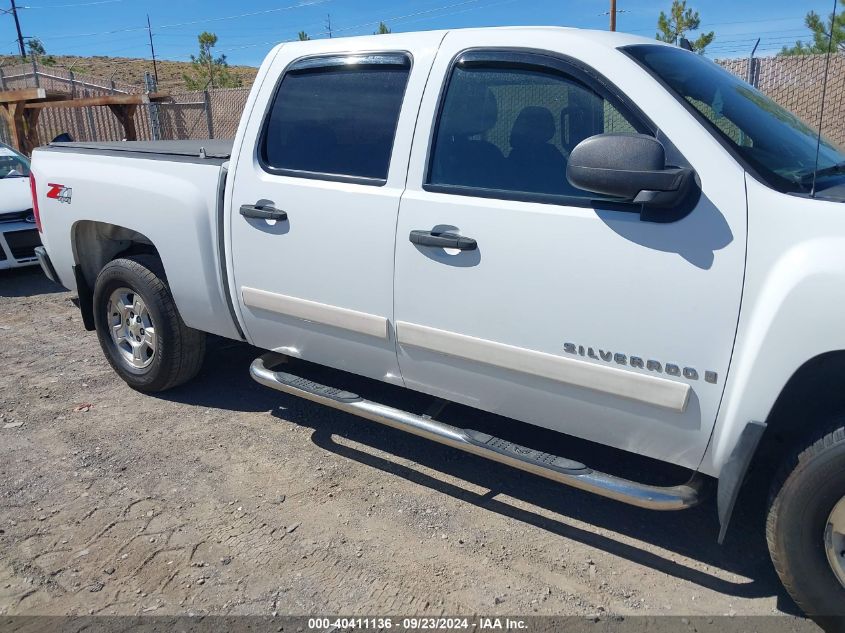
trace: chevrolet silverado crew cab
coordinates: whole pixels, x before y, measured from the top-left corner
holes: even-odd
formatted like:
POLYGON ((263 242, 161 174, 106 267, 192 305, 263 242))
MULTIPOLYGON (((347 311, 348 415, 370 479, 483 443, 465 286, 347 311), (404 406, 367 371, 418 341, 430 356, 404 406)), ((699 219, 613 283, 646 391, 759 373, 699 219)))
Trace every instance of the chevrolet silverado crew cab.
POLYGON ((723 537, 750 464, 773 461, 766 531, 774 565, 789 593, 808 614, 825 615, 845 611, 845 153, 767 97, 700 56, 676 47, 622 34, 555 28, 507 28, 400 34, 289 43, 274 47, 259 70, 234 141, 55 143, 34 151, 32 185, 44 246, 37 251, 46 274, 78 294, 84 325, 95 330, 108 362, 132 388, 151 393, 190 381, 202 364, 208 332, 268 350, 250 368, 259 383, 588 491, 654 510, 681 510, 699 502, 703 484, 714 481, 723 537), (317 381, 306 372, 316 364, 335 377, 356 374, 682 467, 690 476, 664 487, 600 471, 569 456, 560 456, 358 395, 342 379, 317 381))

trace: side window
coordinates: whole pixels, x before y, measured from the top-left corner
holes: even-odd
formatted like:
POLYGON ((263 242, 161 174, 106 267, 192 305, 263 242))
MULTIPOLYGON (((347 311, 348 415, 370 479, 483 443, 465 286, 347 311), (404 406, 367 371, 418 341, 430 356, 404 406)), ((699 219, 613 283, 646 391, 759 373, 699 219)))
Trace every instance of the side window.
POLYGON ((268 171, 290 175, 335 176, 368 179, 382 182, 386 180, 395 133, 411 64, 405 55, 387 55, 374 58, 314 58, 299 62, 286 73, 276 93, 260 146, 261 161, 268 171))
POLYGON ((561 195, 594 198, 598 195, 574 188, 566 179, 566 165, 569 154, 576 145, 590 136, 607 132, 635 133, 641 131, 631 118, 585 84, 574 78, 555 70, 536 66, 510 66, 474 63, 466 66, 459 63, 454 67, 441 108, 431 155, 428 184, 460 186, 517 193, 561 195))

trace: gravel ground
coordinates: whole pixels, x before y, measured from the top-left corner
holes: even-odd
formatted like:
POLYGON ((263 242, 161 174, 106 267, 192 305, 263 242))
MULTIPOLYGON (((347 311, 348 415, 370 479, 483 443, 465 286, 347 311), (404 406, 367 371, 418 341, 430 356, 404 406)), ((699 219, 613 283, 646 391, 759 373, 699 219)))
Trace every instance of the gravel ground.
MULTIPOLYGON (((645 614, 700 615, 797 613, 777 581, 763 542, 758 497, 744 501, 724 547, 715 544, 718 528, 713 498, 697 508, 681 513, 651 513, 583 493, 259 386, 248 377, 248 364, 259 352, 247 345, 211 338, 204 370, 193 383, 156 397, 133 392, 108 368, 94 334, 85 332, 70 294, 51 284, 36 270, 0 271, 0 614, 410 614, 645 614)), ((642 459, 452 405, 442 418, 558 452, 630 477, 678 482, 679 473, 642 459)), ((416 411, 426 407, 422 397, 358 378, 345 386, 416 411)))

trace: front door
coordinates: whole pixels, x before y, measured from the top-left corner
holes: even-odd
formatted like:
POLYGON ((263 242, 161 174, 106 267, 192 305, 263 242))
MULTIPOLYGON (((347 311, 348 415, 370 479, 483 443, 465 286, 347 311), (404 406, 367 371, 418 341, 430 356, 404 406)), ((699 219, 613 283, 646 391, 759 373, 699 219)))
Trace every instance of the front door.
POLYGON ((256 346, 391 382, 400 381, 392 329, 394 237, 399 201, 404 185, 413 123, 433 51, 420 55, 411 71, 411 56, 408 52, 385 50, 362 54, 348 53, 339 40, 337 54, 308 55, 308 44, 285 44, 274 61, 268 76, 282 77, 278 82, 265 81, 255 103, 270 103, 269 111, 253 113, 243 138, 259 140, 254 148, 244 147, 233 173, 230 221, 233 280, 248 339, 256 346))
POLYGON ((664 223, 644 222, 634 204, 615 203, 571 186, 564 177, 568 153, 583 139, 604 132, 657 134, 654 121, 663 115, 682 118, 668 127, 676 134, 696 124, 672 98, 652 97, 659 88, 622 53, 602 46, 595 57, 640 88, 650 109, 646 116, 592 69, 563 55, 535 53, 543 44, 590 61, 591 45, 575 40, 567 51, 567 36, 556 33, 545 42, 541 31, 530 52, 507 31, 477 34, 478 42, 445 38, 431 74, 449 77, 445 85, 429 85, 419 118, 432 126, 417 132, 398 222, 396 264, 396 322, 400 369, 409 387, 521 420, 694 468, 698 465, 709 438, 725 382, 737 322, 744 262, 745 204, 742 171, 726 161, 703 131, 692 130, 675 158, 697 169, 704 190, 695 208, 672 210, 664 223))

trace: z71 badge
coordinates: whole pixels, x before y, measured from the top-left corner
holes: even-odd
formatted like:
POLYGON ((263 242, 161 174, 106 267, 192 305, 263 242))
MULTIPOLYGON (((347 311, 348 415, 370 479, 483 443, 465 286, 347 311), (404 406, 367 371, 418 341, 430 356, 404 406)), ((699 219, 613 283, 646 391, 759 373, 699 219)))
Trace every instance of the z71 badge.
POLYGON ((62 203, 70 204, 72 196, 72 188, 60 184, 48 183, 49 190, 46 195, 47 198, 55 199, 62 203))

